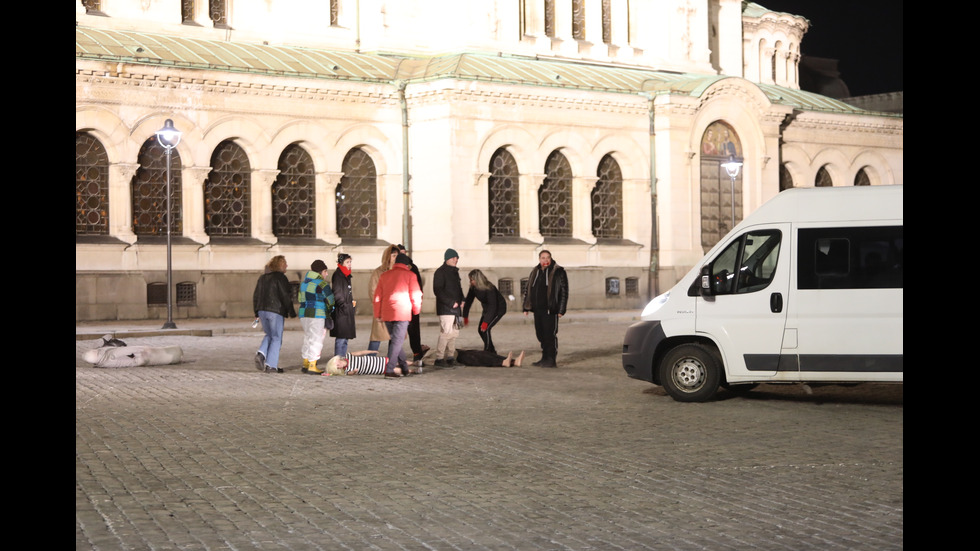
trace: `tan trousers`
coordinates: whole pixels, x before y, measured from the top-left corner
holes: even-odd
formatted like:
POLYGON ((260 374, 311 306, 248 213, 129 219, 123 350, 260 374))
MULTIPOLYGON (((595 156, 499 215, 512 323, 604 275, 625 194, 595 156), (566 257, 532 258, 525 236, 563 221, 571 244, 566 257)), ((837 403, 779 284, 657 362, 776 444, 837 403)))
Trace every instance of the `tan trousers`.
POLYGON ((455 315, 439 315, 440 331, 436 349, 436 360, 447 358, 455 359, 456 352, 455 343, 460 331, 455 326, 455 315))

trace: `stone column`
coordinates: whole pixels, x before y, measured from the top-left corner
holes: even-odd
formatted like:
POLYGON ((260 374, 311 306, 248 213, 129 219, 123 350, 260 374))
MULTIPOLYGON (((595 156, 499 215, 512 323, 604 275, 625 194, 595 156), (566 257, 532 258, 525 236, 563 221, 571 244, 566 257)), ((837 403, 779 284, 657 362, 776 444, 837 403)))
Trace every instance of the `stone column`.
POLYGON ((136 163, 115 163, 109 166, 108 179, 108 227, 109 235, 120 239, 132 245, 138 239, 133 230, 132 209, 132 179, 140 165, 136 163))
POLYGON ((339 244, 341 240, 337 232, 336 203, 336 190, 343 176, 343 172, 320 172, 316 174, 315 183, 316 229, 316 237, 329 243, 339 244))
POLYGON ((270 243, 276 243, 277 239, 273 232, 272 221, 272 187, 280 171, 276 169, 254 169, 251 174, 251 235, 264 242, 270 243))
POLYGON ((182 219, 183 235, 201 244, 207 244, 210 239, 205 230, 204 223, 205 218, 204 205, 204 183, 212 169, 209 165, 200 167, 186 167, 181 170, 182 212, 182 219))

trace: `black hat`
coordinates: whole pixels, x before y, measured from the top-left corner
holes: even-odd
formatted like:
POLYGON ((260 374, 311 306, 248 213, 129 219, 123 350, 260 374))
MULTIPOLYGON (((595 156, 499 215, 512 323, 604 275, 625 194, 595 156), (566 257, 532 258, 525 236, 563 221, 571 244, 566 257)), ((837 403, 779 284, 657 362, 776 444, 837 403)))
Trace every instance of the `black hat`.
POLYGON ((396 258, 395 261, 396 264, 403 264, 407 266, 411 266, 412 262, 410 257, 403 253, 399 253, 396 258))
POLYGON ((321 272, 328 269, 328 268, 324 261, 317 259, 311 265, 311 270, 317 273, 321 272))
POLYGON ((346 259, 351 258, 352 258, 351 255, 345 253, 342 253, 338 254, 338 259, 337 261, 338 265, 342 265, 345 261, 346 259))

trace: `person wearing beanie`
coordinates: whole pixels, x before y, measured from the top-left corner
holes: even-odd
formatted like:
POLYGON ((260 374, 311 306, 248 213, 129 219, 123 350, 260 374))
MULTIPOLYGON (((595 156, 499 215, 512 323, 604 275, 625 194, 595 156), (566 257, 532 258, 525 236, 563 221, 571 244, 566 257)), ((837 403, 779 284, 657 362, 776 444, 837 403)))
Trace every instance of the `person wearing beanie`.
POLYGON ((458 317, 462 316, 461 308, 464 298, 459 271, 457 267, 459 256, 455 249, 449 248, 444 253, 445 262, 435 272, 433 278, 433 289, 436 301, 436 312, 439 319, 440 333, 436 349, 436 357, 434 365, 438 367, 455 367, 455 342, 459 334, 459 330, 456 322, 458 317))
POLYGON ((410 369, 404 349, 404 341, 412 316, 421 312, 422 298, 422 291, 414 274, 410 269, 411 259, 406 255, 400 253, 396 256, 393 267, 381 274, 372 299, 374 318, 383 321, 390 336, 385 373, 385 377, 399 377, 417 372, 410 369))
POLYGON ((329 318, 334 307, 334 296, 330 285, 327 281, 329 269, 324 261, 317 259, 312 263, 301 284, 298 293, 298 300, 299 306, 298 313, 304 334, 304 338, 301 349, 303 361, 302 373, 320 374, 324 372, 315 366, 319 360, 327 328, 327 319, 331 328, 334 322, 329 318))
POLYGON ((349 340, 356 338, 355 312, 356 304, 352 287, 352 257, 345 253, 339 253, 337 263, 337 268, 332 275, 331 284, 335 299, 335 304, 333 320, 334 326, 329 335, 335 338, 334 355, 342 357, 346 356, 349 340))

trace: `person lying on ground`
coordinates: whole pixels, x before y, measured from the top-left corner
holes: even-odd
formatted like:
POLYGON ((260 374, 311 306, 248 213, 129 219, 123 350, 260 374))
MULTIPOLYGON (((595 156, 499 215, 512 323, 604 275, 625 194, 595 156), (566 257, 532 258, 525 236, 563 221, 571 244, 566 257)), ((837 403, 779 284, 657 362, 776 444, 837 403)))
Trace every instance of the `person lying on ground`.
POLYGON ((456 362, 468 366, 499 367, 521 367, 526 352, 522 351, 516 359, 513 358, 513 353, 511 352, 505 357, 489 351, 470 349, 457 349, 456 362))
POLYGON ((180 346, 155 347, 143 346, 108 345, 85 351, 82 356, 83 360, 91 364, 95 367, 135 367, 153 365, 164 365, 181 363, 183 353, 180 346))
POLYGON ((397 366, 390 372, 386 371, 388 357, 379 355, 374 349, 355 352, 348 352, 343 358, 335 355, 326 362, 324 376, 337 375, 384 375, 388 377, 398 377, 417 374, 421 371, 415 369, 408 369, 407 373, 397 366))

